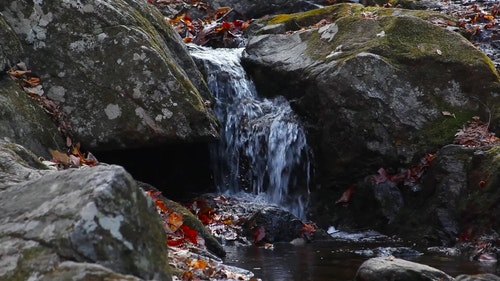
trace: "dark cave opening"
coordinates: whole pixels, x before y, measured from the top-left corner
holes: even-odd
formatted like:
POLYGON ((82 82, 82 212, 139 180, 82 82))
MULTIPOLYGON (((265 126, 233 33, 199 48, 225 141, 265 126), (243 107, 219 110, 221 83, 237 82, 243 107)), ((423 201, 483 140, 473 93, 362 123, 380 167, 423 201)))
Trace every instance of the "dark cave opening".
POLYGON ((119 165, 124 167, 135 179, 149 184, 160 190, 164 196, 172 200, 180 202, 185 202, 203 193, 212 192, 216 190, 212 178, 209 149, 207 143, 183 143, 144 148, 114 150, 93 152, 100 162, 119 165))

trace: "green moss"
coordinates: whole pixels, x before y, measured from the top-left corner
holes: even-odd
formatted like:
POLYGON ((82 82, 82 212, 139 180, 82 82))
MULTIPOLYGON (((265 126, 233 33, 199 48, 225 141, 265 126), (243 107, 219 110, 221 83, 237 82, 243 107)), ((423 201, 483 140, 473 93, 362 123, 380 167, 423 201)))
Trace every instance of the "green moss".
POLYGON ((333 22, 338 19, 342 17, 352 15, 362 10, 363 6, 358 4, 344 4, 339 4, 325 7, 325 8, 314 9, 306 12, 291 14, 280 14, 272 17, 268 19, 263 20, 264 23, 270 25, 281 24, 285 25, 287 30, 297 30, 303 27, 307 27, 316 23, 324 19, 333 22))
POLYGON ((473 117, 475 112, 463 110, 459 108, 452 108, 454 109, 447 108, 442 111, 449 111, 454 113, 456 118, 445 116, 439 118, 433 122, 431 122, 424 127, 421 131, 421 136, 420 143, 429 146, 436 148, 436 149, 442 146, 453 142, 454 137, 457 131, 468 121, 473 117))
POLYGON ((38 268, 37 265, 42 261, 47 260, 47 255, 51 255, 49 251, 45 248, 40 246, 33 247, 22 250, 21 256, 19 260, 15 271, 13 275, 9 277, 9 281, 23 281, 28 280, 31 275, 33 275, 34 271, 50 270, 50 268, 38 268))

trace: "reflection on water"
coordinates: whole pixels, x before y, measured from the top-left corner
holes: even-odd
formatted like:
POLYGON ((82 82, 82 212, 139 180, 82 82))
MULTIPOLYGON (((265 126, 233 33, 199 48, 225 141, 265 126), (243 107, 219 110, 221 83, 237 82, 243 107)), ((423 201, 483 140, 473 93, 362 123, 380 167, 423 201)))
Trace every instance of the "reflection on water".
MULTIPOLYGON (((246 247, 231 246, 226 248, 227 254, 225 263, 253 271, 255 276, 265 281, 352 281, 359 266, 370 257, 354 253, 365 250, 381 248, 381 244, 334 242, 316 242, 300 246, 294 246, 288 243, 278 243, 274 245, 274 250, 268 250, 254 246, 246 247)), ((439 269, 454 277, 460 274, 496 273, 498 264, 484 264, 455 257, 440 257, 424 255, 418 256, 405 256, 401 258, 428 265, 439 269)), ((395 244, 390 246, 394 248, 395 244)))

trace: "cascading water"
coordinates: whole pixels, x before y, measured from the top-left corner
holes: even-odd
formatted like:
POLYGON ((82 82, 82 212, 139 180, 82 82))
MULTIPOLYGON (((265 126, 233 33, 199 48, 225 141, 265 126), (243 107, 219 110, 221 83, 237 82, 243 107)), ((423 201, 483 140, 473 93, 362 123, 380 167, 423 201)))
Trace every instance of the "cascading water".
POLYGON ((300 218, 305 219, 304 209, 308 200, 310 175, 311 171, 310 154, 306 139, 305 131, 298 121, 286 99, 279 97, 272 99, 258 97, 253 83, 247 78, 244 70, 240 63, 240 59, 243 49, 210 49, 191 46, 191 54, 198 62, 203 64, 207 77, 207 83, 216 100, 214 110, 222 125, 221 132, 221 141, 211 148, 215 182, 220 192, 237 193, 241 191, 251 192, 261 197, 266 201, 284 207, 300 218))

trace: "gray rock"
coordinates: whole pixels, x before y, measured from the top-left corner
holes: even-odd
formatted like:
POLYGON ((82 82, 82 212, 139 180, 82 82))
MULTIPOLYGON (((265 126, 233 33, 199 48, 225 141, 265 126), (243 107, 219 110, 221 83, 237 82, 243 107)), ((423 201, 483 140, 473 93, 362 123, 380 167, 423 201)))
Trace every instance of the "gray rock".
POLYGON ((356 274, 355 281, 439 281, 437 280, 446 281, 450 281, 454 280, 452 277, 437 269, 424 265, 392 257, 381 257, 379 258, 373 258, 366 261, 361 265, 356 274))
POLYGON ((75 280, 73 281, 82 280, 80 281, 89 280, 98 280, 121 281, 139 281, 144 280, 131 275, 125 275, 119 274, 110 270, 109 269, 97 264, 83 263, 79 263, 68 261, 66 261, 61 263, 51 272, 39 280, 44 281, 58 281, 75 280))
MULTIPOLYGON (((340 4, 309 13, 276 16, 258 21, 257 26, 278 26, 283 28, 259 29, 250 37, 243 59, 244 65, 253 78, 260 93, 268 96, 283 95, 292 101, 292 105, 307 127, 310 142, 315 152, 320 185, 327 188, 334 186, 349 186, 353 179, 376 173, 380 167, 404 167, 427 153, 452 141, 457 130, 474 115, 483 115, 483 120, 487 120, 487 111, 481 104, 497 104, 499 96, 494 93, 499 89, 498 76, 489 59, 462 36, 433 25, 424 19, 441 16, 431 12, 379 8, 376 12, 367 10, 358 4, 340 4), (331 23, 318 28, 300 29, 318 23, 322 18, 331 23), (443 110, 454 113, 456 118, 442 115, 443 110), (269 34, 284 29, 287 33, 269 34)), ((493 114, 491 124, 498 124, 499 114, 493 114)))
POLYGON ((8 186, 13 185, 30 180, 35 180, 50 172, 46 166, 40 163, 34 154, 21 146, 13 143, 0 140, 0 190, 6 189, 8 186))
POLYGON ((23 145, 35 153, 40 156, 48 157, 48 152, 47 148, 57 149, 62 143, 58 132, 54 124, 37 103, 25 93, 21 87, 8 76, 4 73, 18 63, 21 59, 23 55, 23 49, 20 41, 10 26, 0 14, 0 73, 0 114, 0 139, 9 140, 23 145))
MULTIPOLYGON (((101 165, 91 168, 73 169, 36 175, 33 180, 7 186, 0 189, 0 260, 2 264, 0 271, 0 279, 5 280, 33 278, 35 280, 64 280, 65 274, 81 272, 90 276, 115 276, 113 272, 145 279, 170 280, 165 232, 152 203, 137 186, 132 178, 122 167, 101 165), (64 263, 64 261, 71 261, 82 264, 78 265, 64 263)), ((24 175, 23 166, 17 176, 24 175)), ((127 280, 137 280, 132 277, 123 277, 127 280)))
POLYGON ((0 71, 6 71, 10 67, 14 65, 21 58, 22 50, 21 43, 12 29, 10 25, 6 22, 4 18, 0 16, 0 71))
MULTIPOLYGON (((399 9, 365 8, 356 4, 340 4, 305 13, 275 16, 256 21, 241 61, 254 81, 260 94, 267 96, 283 95, 287 98, 307 129, 309 143, 315 155, 316 181, 321 188, 312 192, 311 209, 312 217, 321 225, 344 225, 348 227, 366 227, 386 231, 388 222, 404 225, 408 234, 420 235, 419 241, 424 237, 435 244, 452 242, 460 232, 455 205, 443 203, 429 212, 423 208, 425 200, 432 200, 432 190, 427 188, 418 195, 405 186, 393 186, 398 189, 379 190, 374 195, 372 181, 361 180, 375 174, 382 167, 394 171, 414 166, 427 153, 432 153, 441 147, 452 142, 457 131, 476 114, 486 121, 489 117, 484 105, 499 104, 499 77, 490 59, 459 34, 434 25, 426 20, 443 16, 430 11, 415 11, 399 9), (346 188, 356 182, 357 189, 346 209, 332 205, 346 188), (415 225, 425 225, 428 232, 414 231, 415 225), (454 116, 445 115, 445 110, 454 116)), ((500 122, 500 114, 493 112, 490 129, 494 131, 500 122)), ((450 175, 449 181, 458 193, 460 183, 450 175)), ((454 189, 448 199, 457 196, 454 189)), ((424 189, 420 184, 415 190, 424 189)), ((443 189, 448 184, 443 180, 443 189)))
POLYGON ((21 144, 38 155, 49 159, 49 148, 63 150, 64 146, 60 134, 55 125, 39 104, 35 101, 16 83, 10 77, 4 76, 0 76, 0 138, 9 141, 21 144))
POLYGON ((47 96, 57 102, 72 123, 75 138, 91 149, 111 149, 180 141, 190 141, 215 139, 217 134, 215 117, 204 107, 204 100, 209 99, 208 90, 180 38, 155 7, 144 1, 110 1, 68 2, 24 1, 1 1, 0 12, 21 40, 28 68, 40 76, 47 96))

